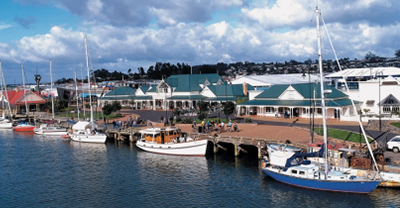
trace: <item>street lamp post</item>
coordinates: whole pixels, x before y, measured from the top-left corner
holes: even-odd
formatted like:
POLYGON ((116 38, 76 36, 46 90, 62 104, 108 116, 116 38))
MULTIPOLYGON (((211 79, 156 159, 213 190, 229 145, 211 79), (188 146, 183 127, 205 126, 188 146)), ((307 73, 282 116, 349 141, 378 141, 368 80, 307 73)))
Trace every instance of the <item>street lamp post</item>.
POLYGON ((379 131, 381 131, 381 107, 380 103, 381 99, 381 76, 383 80, 383 73, 382 71, 378 71, 375 73, 375 77, 378 78, 379 93, 378 94, 379 97, 378 98, 379 116, 379 131))

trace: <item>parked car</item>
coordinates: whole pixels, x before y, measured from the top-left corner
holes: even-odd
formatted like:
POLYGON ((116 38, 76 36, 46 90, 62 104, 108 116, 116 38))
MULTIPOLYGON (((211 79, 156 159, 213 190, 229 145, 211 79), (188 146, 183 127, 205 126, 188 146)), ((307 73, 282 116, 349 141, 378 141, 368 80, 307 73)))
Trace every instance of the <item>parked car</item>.
POLYGON ((398 153, 400 149, 400 135, 399 135, 397 136, 396 136, 391 139, 387 142, 387 147, 388 149, 393 151, 394 153, 398 153))

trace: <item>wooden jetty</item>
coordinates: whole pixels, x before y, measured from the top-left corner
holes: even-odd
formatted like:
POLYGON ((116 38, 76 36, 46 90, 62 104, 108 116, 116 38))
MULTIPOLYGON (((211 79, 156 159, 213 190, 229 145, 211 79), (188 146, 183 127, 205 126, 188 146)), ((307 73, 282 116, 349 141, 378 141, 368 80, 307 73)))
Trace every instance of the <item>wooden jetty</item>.
MULTIPOLYGON (((258 152, 258 158, 262 160, 264 147, 269 143, 283 144, 285 142, 275 139, 257 138, 238 136, 216 135, 212 136, 208 134, 194 133, 188 133, 188 136, 195 139, 206 139, 213 144, 213 151, 215 155, 220 150, 227 150, 227 148, 223 145, 230 144, 234 145, 234 155, 238 157, 241 152, 245 153, 249 152, 242 146, 252 146, 257 148, 258 152)), ((147 127, 142 128, 138 127, 135 128, 131 127, 122 130, 112 129, 106 130, 106 133, 109 138, 112 138, 118 141, 125 141, 127 140, 132 143, 136 142, 140 137, 139 131, 147 127)), ((293 146, 306 149, 308 145, 302 144, 290 144, 293 146)))

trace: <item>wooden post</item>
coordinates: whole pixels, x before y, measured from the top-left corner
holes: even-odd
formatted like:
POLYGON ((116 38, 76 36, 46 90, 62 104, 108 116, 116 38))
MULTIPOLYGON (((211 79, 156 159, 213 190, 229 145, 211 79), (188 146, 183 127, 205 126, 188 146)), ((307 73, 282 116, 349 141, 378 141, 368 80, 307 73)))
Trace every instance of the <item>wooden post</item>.
POLYGON ((238 143, 237 140, 235 140, 234 145, 234 153, 235 157, 239 156, 240 151, 239 150, 239 145, 236 143, 238 143))
POLYGON ((129 141, 132 142, 134 142, 133 138, 133 134, 131 132, 129 136, 129 141))

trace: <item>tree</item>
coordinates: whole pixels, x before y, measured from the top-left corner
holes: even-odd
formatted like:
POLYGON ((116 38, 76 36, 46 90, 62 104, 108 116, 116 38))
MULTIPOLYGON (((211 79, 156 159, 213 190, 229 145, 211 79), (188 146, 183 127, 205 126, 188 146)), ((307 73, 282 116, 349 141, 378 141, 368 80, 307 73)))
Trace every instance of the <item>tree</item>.
POLYGON ((374 53, 370 52, 369 52, 365 55, 365 59, 368 60, 375 59, 377 57, 374 53))
POLYGON ((105 104, 102 108, 102 110, 105 116, 106 115, 110 115, 113 111, 113 106, 109 104, 105 104))
POLYGON ((115 112, 121 109, 122 107, 120 103, 121 102, 115 101, 112 103, 113 111, 114 112, 115 112))
POLYGON ((400 56, 400 49, 395 51, 395 55, 398 59, 400 56))
POLYGON ((235 107, 234 103, 230 101, 225 103, 224 102, 224 107, 223 112, 226 116, 230 117, 230 115, 232 115, 234 113, 235 107))

